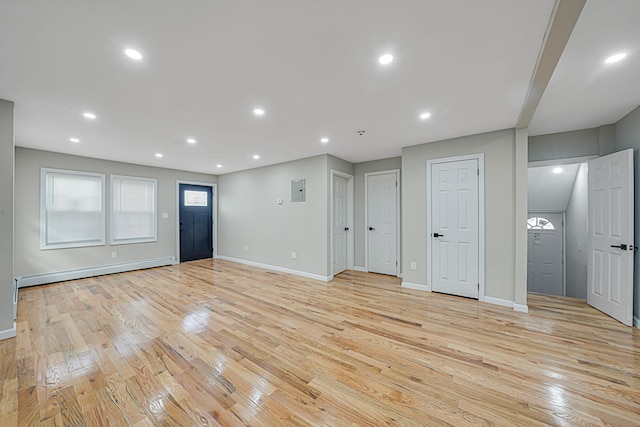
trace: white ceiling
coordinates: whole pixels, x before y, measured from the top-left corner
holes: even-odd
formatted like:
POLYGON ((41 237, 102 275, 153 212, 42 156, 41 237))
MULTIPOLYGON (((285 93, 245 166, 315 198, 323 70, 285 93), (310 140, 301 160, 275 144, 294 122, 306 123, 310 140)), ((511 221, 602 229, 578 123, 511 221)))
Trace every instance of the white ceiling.
MULTIPOLYGON (((344 0, 196 1, 192 0, 78 1, 0 1, 0 98, 16 101, 16 144, 20 146, 135 163, 218 174, 325 153, 356 162, 401 155, 401 147, 515 126, 523 104, 553 8, 554 0, 344 0), (122 55, 125 47, 135 47, 145 55, 138 63, 122 55), (376 58, 388 51, 396 58, 387 68, 379 65, 376 58), (83 119, 82 113, 90 110, 99 117, 94 121, 83 119), (251 114, 256 105, 267 110, 262 118, 251 114), (416 116, 426 110, 433 116, 424 122, 416 116), (318 141, 323 135, 332 139, 325 146, 318 141), (186 144, 186 137, 197 138, 197 145, 186 144), (82 140, 77 145, 68 141, 71 136, 82 140), (262 156, 257 162, 251 158, 256 152, 262 156)), ((640 103, 638 48, 640 25, 633 25, 630 18, 640 16, 636 0, 589 0, 561 61, 558 78, 554 75, 532 124, 532 131, 543 132, 595 126, 616 120, 640 103), (616 75, 602 72, 596 82, 584 78, 602 68, 602 56, 621 49, 629 50, 629 58, 616 66, 616 75), (581 70, 577 79, 572 78, 576 66, 581 70)))
POLYGON ((580 164, 569 164, 567 165, 559 165, 536 167, 528 167, 528 207, 529 211, 566 211, 576 177, 580 164), (554 173, 553 170, 558 167, 563 170, 559 173, 554 173))
POLYGON ((588 0, 583 10, 529 127, 530 135, 538 135, 599 126, 614 123, 638 106, 640 101, 640 0, 588 0), (627 52, 626 60, 613 64, 605 64, 604 59, 617 52, 627 52))

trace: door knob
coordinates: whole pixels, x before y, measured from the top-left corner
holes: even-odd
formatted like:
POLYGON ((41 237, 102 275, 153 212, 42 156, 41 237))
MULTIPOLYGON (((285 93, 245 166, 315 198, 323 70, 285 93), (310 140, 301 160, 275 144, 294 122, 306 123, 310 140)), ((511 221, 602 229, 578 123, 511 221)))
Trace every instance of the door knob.
POLYGON ((345 227, 344 230, 347 231, 349 230, 349 227, 345 227))
POLYGON ((433 237, 437 238, 440 237, 444 237, 444 235, 442 234, 437 233, 433 233, 433 237))
POLYGON ((375 230, 375 228, 373 227, 369 227, 367 228, 371 231, 375 230))

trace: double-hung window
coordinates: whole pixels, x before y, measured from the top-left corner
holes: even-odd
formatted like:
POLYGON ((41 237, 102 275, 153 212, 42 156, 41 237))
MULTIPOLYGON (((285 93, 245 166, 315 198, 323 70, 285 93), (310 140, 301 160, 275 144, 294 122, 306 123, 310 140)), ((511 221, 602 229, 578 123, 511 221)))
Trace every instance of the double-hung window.
POLYGON ((41 249, 50 249, 105 245, 105 205, 104 201, 105 187, 105 174, 41 168, 41 249))
POLYGON ((156 195, 157 180, 145 178, 111 175, 111 222, 110 244, 117 244, 149 242, 157 241, 157 221, 156 208, 157 204, 156 195))

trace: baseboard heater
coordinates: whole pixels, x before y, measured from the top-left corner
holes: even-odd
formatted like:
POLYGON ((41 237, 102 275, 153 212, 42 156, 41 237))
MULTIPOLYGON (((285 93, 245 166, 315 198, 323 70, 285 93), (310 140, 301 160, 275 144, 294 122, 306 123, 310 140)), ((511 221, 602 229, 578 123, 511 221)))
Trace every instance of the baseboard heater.
POLYGON ((176 257, 168 257, 134 262, 86 268, 41 274, 15 277, 15 281, 16 285, 14 299, 14 317, 16 312, 18 288, 22 288, 32 286, 85 278, 137 270, 176 264, 176 257))

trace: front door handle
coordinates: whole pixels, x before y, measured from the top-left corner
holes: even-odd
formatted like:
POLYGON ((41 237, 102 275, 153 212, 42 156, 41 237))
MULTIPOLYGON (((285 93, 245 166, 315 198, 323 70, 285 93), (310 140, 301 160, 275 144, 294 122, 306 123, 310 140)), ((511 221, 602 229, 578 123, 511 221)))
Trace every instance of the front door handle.
POLYGON ((440 237, 444 237, 444 235, 442 234, 437 233, 433 233, 433 237, 437 238, 440 237))
POLYGON ((618 248, 622 250, 627 250, 627 244, 621 244, 619 245, 609 245, 613 248, 618 248))
POLYGON ((367 228, 371 231, 375 230, 375 228, 373 227, 369 227, 367 228))

